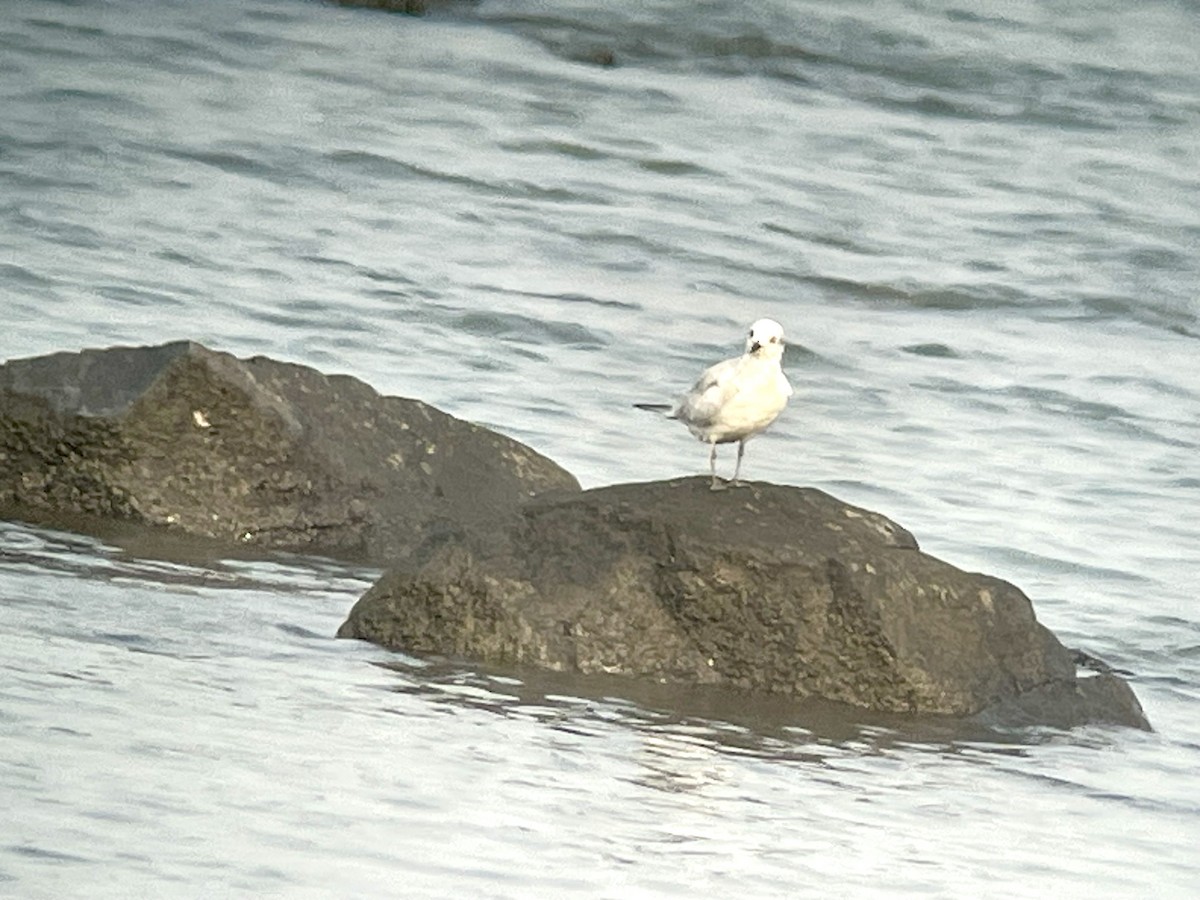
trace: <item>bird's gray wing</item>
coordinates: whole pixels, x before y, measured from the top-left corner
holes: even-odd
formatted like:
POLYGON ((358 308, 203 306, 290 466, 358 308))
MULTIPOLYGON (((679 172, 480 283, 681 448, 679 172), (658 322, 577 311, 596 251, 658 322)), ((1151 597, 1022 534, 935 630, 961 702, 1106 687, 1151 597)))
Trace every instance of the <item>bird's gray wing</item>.
POLYGON ((710 422, 736 391, 735 377, 741 362, 741 358, 732 358, 716 364, 705 371, 689 391, 680 398, 676 412, 679 417, 695 424, 703 424, 710 422))

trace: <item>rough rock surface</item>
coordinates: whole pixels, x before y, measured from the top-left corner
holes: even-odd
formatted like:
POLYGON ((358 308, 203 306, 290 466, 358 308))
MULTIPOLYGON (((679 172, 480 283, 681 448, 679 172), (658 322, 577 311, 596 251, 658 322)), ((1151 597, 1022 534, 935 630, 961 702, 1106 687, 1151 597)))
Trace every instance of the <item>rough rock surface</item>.
POLYGON ((0 515, 54 522, 68 516, 74 528, 82 522, 130 521, 198 536, 269 549, 286 549, 381 563, 400 561, 431 536, 478 528, 484 521, 506 514, 531 495, 549 489, 579 490, 577 481, 562 468, 517 441, 447 415, 419 401, 381 396, 362 381, 264 358, 241 360, 188 341, 153 347, 92 350, 10 361, 0 367, 0 515))
POLYGON ((452 537, 389 572, 358 601, 338 633, 399 649, 582 672, 624 673, 674 681, 721 684, 748 690, 836 700, 875 711, 949 714, 1001 723, 1071 726, 1096 721, 1149 727, 1129 686, 1112 674, 1078 678, 1073 654, 1036 620, 1029 598, 1001 579, 962 571, 920 551, 911 534, 880 515, 847 505, 817 490, 763 484, 713 493, 703 477, 675 481, 624 485, 531 500, 506 526, 482 534, 452 537))

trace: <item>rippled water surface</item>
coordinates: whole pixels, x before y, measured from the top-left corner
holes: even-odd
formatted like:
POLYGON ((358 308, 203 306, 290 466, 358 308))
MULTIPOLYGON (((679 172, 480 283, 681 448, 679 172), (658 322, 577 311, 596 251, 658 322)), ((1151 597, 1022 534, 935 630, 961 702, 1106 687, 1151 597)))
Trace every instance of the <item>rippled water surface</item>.
POLYGON ((420 19, 303 0, 9 2, 0 36, 0 359, 82 347, 188 338, 242 355, 262 353, 360 377, 384 392, 413 396, 531 443, 593 485, 703 471, 706 451, 674 423, 645 418, 629 402, 664 399, 739 345, 745 325, 764 314, 784 322, 796 401, 768 435, 749 445, 748 476, 821 488, 894 517, 938 557, 1016 581, 1059 637, 1128 671, 1156 732, 1099 729, 990 735, 929 723, 840 720, 780 705, 417 660, 331 637, 374 573, 311 560, 167 562, 92 540, 0 522, 0 893, 23 897, 256 895, 453 897, 866 896, 1195 896, 1200 893, 1200 632, 1193 595, 1200 559, 1200 18, 1191 3, 766 2, 758 4, 445 2, 420 19))

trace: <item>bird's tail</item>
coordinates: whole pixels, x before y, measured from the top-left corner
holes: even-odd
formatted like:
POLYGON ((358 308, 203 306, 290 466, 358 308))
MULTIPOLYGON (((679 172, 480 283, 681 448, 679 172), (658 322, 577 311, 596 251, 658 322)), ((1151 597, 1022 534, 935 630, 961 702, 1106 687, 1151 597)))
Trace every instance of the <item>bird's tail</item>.
POLYGON ((670 404, 658 403, 634 403, 633 406, 638 409, 664 414, 670 414, 672 407, 670 404))

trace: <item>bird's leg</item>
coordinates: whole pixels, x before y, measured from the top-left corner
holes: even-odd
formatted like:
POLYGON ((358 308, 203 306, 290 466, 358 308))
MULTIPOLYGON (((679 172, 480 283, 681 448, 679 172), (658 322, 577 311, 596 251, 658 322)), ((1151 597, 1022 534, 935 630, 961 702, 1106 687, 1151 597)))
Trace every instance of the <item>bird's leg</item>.
POLYGON ((717 476, 716 471, 717 443, 711 441, 710 464, 711 482, 710 489, 714 491, 721 490, 727 486, 724 483, 720 482, 717 476))
POLYGON ((745 441, 743 440, 738 442, 738 449, 734 475, 731 484, 734 487, 739 487, 744 485, 739 480, 740 467, 742 462, 745 448, 745 441))

